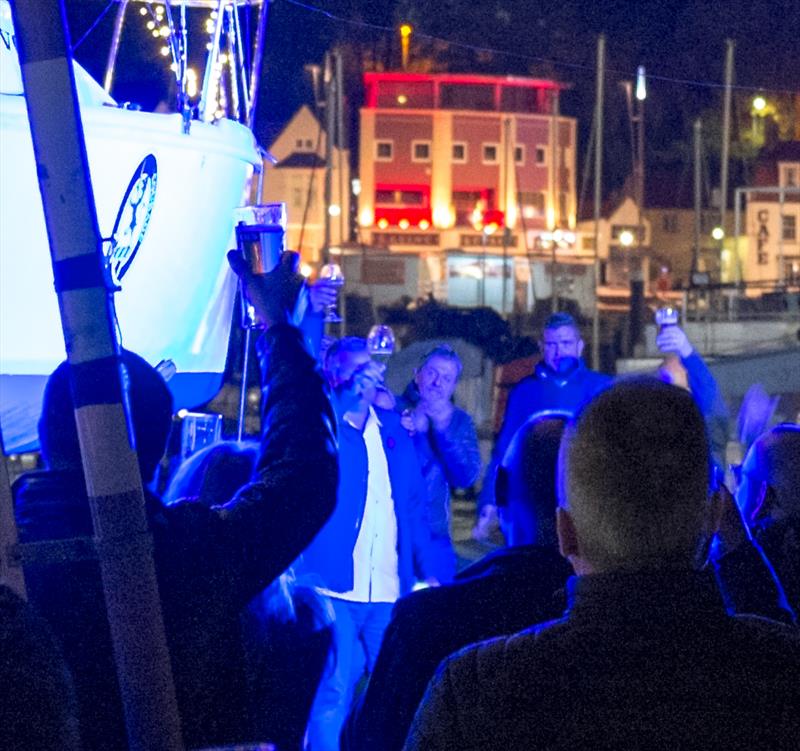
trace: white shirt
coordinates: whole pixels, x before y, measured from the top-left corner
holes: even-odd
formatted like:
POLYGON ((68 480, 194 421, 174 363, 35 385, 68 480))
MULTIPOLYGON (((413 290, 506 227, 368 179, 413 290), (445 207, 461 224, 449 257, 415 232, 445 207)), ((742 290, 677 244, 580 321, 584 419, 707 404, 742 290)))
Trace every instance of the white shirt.
POLYGON ((367 497, 363 516, 353 553, 354 586, 349 592, 341 593, 322 590, 330 596, 354 602, 395 602, 400 594, 397 547, 397 525, 387 460, 380 433, 381 423, 371 406, 362 432, 367 452, 368 468, 367 497))

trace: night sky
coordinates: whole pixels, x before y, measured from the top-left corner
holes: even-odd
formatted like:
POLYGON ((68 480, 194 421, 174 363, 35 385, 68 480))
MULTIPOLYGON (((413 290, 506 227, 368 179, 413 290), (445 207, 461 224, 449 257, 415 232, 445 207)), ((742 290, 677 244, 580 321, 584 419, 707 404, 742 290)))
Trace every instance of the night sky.
MULTIPOLYGON (((800 0, 585 0, 581 2, 514 0, 275 0, 270 7, 266 56, 255 133, 266 143, 300 104, 312 101, 311 89, 302 65, 319 61, 331 44, 345 45, 348 100, 359 105, 357 59, 371 59, 389 68, 399 64, 397 34, 391 30, 406 20, 414 25, 412 64, 427 64, 438 70, 553 76, 573 85, 562 101, 562 112, 579 118, 582 144, 588 136, 594 96, 594 68, 596 37, 602 31, 607 35, 607 159, 612 182, 624 174, 614 166, 629 154, 625 105, 618 81, 634 77, 637 65, 646 65, 648 79, 648 153, 651 158, 668 160, 685 151, 681 144, 690 138, 692 119, 701 114, 713 119, 720 108, 726 37, 736 40, 736 96, 742 104, 758 91, 768 95, 800 90, 800 0)), ((162 42, 151 37, 138 13, 139 4, 131 3, 114 96, 119 100, 132 100, 150 109, 170 94, 167 61, 157 53, 162 42)), ((116 5, 77 48, 75 56, 101 81, 116 5)), ((107 0, 66 0, 72 38, 76 43, 108 5, 107 0)), ((208 12, 190 11, 199 30, 208 12)), ((200 31, 194 51, 199 56, 206 36, 200 31)))

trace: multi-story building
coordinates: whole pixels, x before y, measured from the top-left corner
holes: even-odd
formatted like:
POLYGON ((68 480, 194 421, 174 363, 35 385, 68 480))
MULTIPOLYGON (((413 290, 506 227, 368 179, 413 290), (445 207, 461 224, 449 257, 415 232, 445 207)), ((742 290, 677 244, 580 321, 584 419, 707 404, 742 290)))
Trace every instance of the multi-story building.
POLYGON ((585 252, 576 236, 576 120, 559 114, 559 95, 564 85, 550 80, 456 74, 368 73, 364 76, 365 104, 360 113, 359 203, 358 220, 361 241, 369 247, 417 255, 431 282, 429 292, 452 303, 465 305, 486 304, 505 312, 529 306, 536 296, 549 296, 549 282, 557 265, 561 270, 590 263, 593 251, 585 252))
POLYGON ((739 234, 728 242, 723 253, 723 268, 728 280, 766 284, 800 284, 800 140, 779 143, 759 159, 752 188, 736 190, 736 202, 741 201, 741 193, 746 200, 746 207, 743 212, 737 212, 739 234))
MULTIPOLYGON (((299 251, 303 260, 309 263, 318 263, 324 242, 325 214, 325 171, 326 135, 324 129, 309 107, 303 105, 296 113, 270 145, 269 151, 277 163, 265 160, 265 174, 260 202, 286 202, 288 221, 286 242, 288 247, 299 251)), ((331 245, 339 246, 349 238, 350 216, 350 182, 349 151, 332 145, 331 205, 327 209, 330 215, 331 245)))

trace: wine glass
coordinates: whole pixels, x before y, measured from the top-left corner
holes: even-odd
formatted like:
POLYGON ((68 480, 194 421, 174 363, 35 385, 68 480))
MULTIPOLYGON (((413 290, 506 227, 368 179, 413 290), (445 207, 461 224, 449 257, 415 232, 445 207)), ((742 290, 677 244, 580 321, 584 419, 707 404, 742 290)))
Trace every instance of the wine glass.
MULTIPOLYGON (((319 279, 327 281, 328 284, 335 287, 342 287, 345 282, 345 278, 339 265, 335 263, 327 263, 320 269, 319 279)), ((337 304, 326 306, 325 322, 332 323, 340 323, 343 319, 338 315, 337 308, 337 304)))
POLYGON ((386 363, 393 353, 395 348, 395 336, 392 329, 387 325, 379 324, 373 326, 370 330, 367 339, 368 350, 373 358, 382 363, 386 363))

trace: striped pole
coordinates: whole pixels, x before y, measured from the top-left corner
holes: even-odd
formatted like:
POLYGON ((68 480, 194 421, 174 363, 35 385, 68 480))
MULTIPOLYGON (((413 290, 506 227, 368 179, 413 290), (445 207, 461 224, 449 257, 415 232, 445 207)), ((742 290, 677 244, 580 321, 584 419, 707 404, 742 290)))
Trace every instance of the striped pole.
POLYGON ((113 293, 107 284, 66 27, 63 0, 42 6, 41 0, 16 0, 12 7, 32 138, 70 374, 82 458, 130 747, 134 751, 177 751, 182 748, 179 720, 163 624, 141 479, 131 437, 126 388, 122 379, 122 364, 116 332, 113 293))

